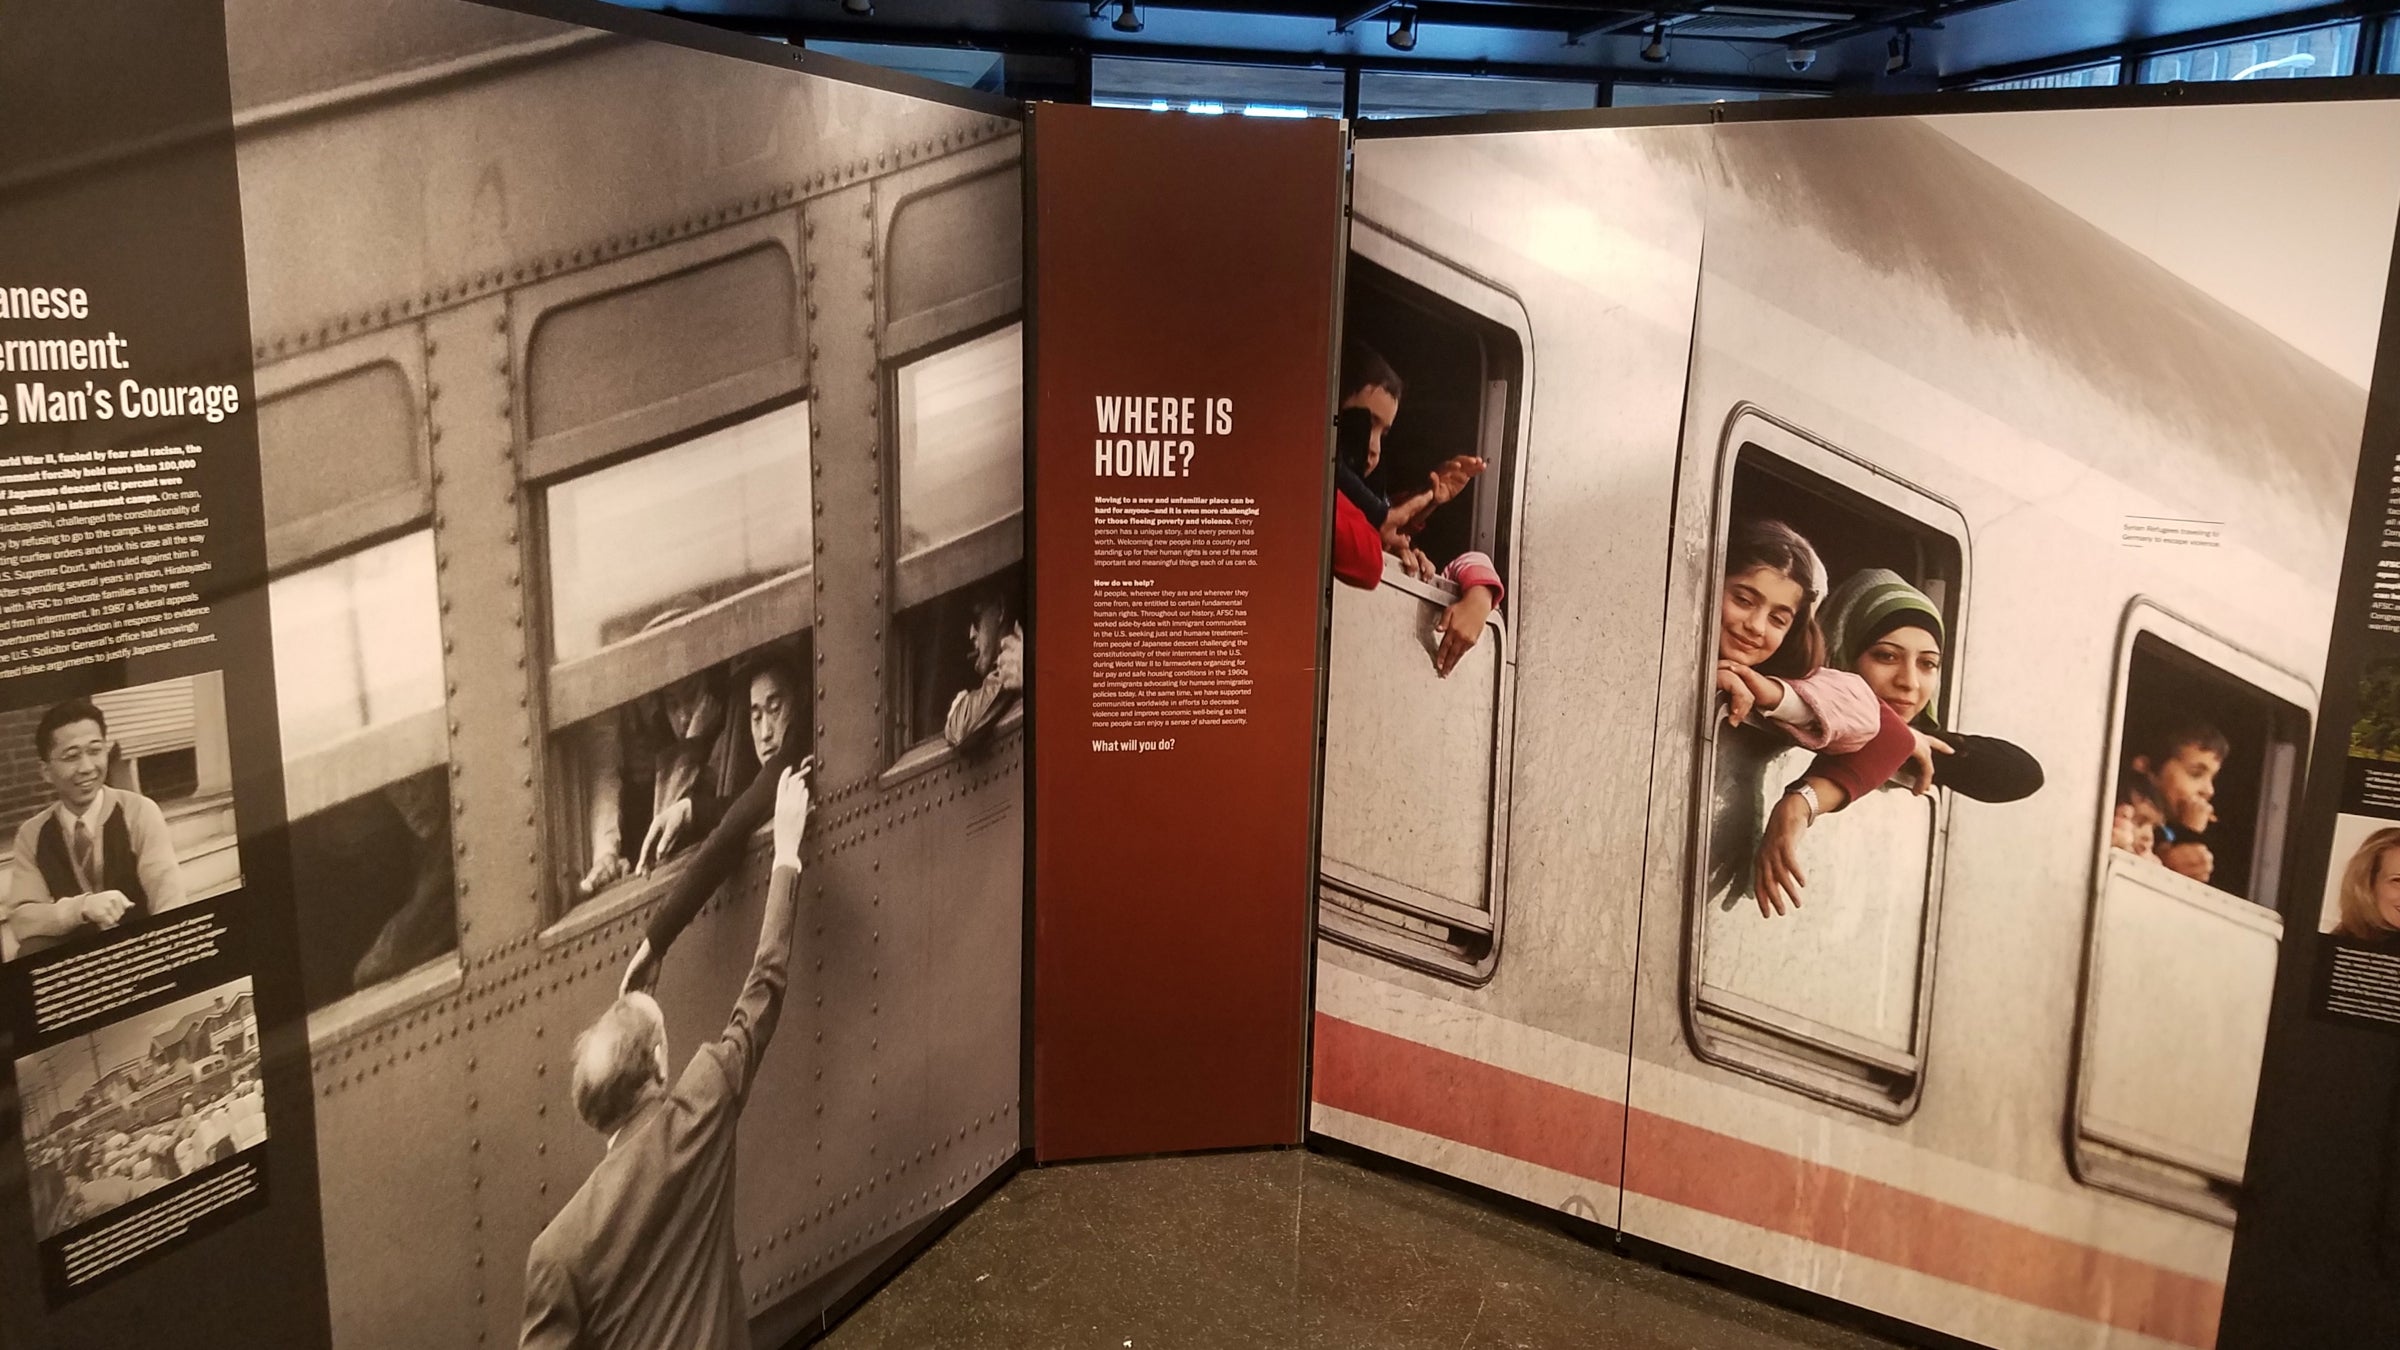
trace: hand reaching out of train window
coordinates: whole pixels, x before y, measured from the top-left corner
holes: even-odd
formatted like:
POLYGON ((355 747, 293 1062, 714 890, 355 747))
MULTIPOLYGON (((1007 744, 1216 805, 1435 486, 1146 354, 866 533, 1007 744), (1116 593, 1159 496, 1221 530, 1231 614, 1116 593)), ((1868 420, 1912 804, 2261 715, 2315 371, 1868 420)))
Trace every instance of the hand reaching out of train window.
POLYGON ((1438 504, 1432 493, 1422 493, 1407 501, 1394 504, 1387 513, 1380 531, 1385 551, 1397 557, 1408 575, 1420 581, 1431 580, 1437 571, 1430 559, 1410 542, 1414 527, 1438 504))
POLYGON ((2196 840, 2184 840, 2167 844, 2156 851, 2157 860, 2173 871, 2199 882, 2208 883, 2213 875, 2213 853, 2207 844, 2196 840))
POLYGON ((786 770, 778 783, 772 820, 773 867, 801 871, 801 843, 805 834, 811 803, 810 781, 815 765, 814 756, 809 756, 793 768, 786 770))
POLYGON ((648 993, 654 990, 661 972, 661 964, 653 950, 650 940, 646 937, 638 943, 620 983, 620 995, 636 992, 648 993))
POLYGON ((1796 788, 1783 796, 1771 810, 1759 844, 1754 870, 1755 892, 1762 917, 1776 917, 1799 907, 1806 878, 1799 859, 1799 845, 1820 810, 1838 809, 1842 790, 1828 782, 1811 778, 1806 785, 1822 805, 1814 804, 1796 788))
POLYGON ((1740 726, 1754 710, 1771 711, 1781 704, 1783 684, 1774 677, 1760 674, 1751 668, 1732 661, 1720 660, 1717 667, 1716 687, 1728 696, 1728 726, 1740 726))
POLYGON ((681 796, 671 802, 649 822, 633 872, 645 876, 679 846, 693 819, 694 806, 690 796, 681 796))
POLYGON ((1954 753, 1953 747, 1946 742, 1911 727, 1913 746, 1906 765, 1913 783, 1912 791, 1919 796, 1925 795, 1935 784, 1935 754, 1948 755, 1954 753))
POLYGON ((1023 626, 1019 623, 1012 625, 1009 633, 1001 639, 994 667, 1003 690, 1021 691, 1023 687, 1023 626))
POLYGON ((1459 599, 1446 608, 1435 632, 1437 643, 1433 658, 1438 677, 1445 678, 1480 639, 1495 603, 1493 590, 1488 586, 1468 586, 1459 599))
POLYGON ((612 848, 600 854, 578 883, 579 893, 586 897, 593 895, 629 875, 633 868, 623 856, 612 848))

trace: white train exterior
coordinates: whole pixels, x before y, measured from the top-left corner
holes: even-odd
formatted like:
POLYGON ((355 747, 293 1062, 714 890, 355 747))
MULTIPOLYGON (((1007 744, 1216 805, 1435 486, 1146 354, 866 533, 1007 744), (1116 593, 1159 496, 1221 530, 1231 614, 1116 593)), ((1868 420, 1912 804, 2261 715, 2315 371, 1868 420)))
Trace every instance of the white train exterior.
POLYGON ((1357 147, 1349 336, 1437 355, 1411 325, 1448 331, 1452 367, 1412 371, 1401 427, 1421 390, 1496 463, 1479 487, 1473 541, 1500 557, 1507 620, 1461 673, 1436 682, 1418 637, 1443 595, 1402 580, 1335 596, 1311 1128, 1704 1257, 1983 1344, 2112 1347, 2213 1344, 2282 920, 2272 908, 2313 715, 2365 402, 2362 390, 1944 136, 1936 121, 1894 118, 1364 138, 1357 147), (1799 762, 1720 729, 1708 680, 1724 537, 1737 510, 1809 521, 1830 566, 1893 564, 1943 605, 1949 627, 1943 725, 2019 741, 2045 766, 2043 789, 2008 806, 1882 791, 1810 832, 1807 906, 1769 921, 1745 894, 1759 811, 1799 762), (2229 875, 2210 888, 2107 847, 2127 719, 2156 723, 2163 700, 2243 726, 2220 788, 2229 875))

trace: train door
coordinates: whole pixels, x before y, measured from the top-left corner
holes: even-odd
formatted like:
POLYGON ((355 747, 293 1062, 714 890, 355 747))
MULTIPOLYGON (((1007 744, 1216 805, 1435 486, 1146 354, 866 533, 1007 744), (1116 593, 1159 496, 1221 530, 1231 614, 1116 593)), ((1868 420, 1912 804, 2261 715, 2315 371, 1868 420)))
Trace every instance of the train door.
MULTIPOLYGON (((1460 984, 1489 982, 1500 960, 1504 918, 1514 656, 1510 621, 1494 611, 1481 640, 1445 678, 1433 668, 1434 629, 1460 592, 1446 580, 1417 581, 1388 556, 1382 584, 1371 592, 1337 585, 1333 596, 1318 897, 1320 932, 1330 940, 1460 984)), ((1523 309, 1510 297, 1361 220, 1354 226, 1343 329, 1345 342, 1367 344, 1400 371, 1404 396, 1371 484, 1397 501, 1449 456, 1473 453, 1488 465, 1461 497, 1436 511, 1417 543, 1439 565, 1471 551, 1486 554, 1508 579, 1520 440, 1530 388, 1523 309)))
POLYGON ((2118 643, 2107 783, 2088 925, 2067 1135, 2072 1171, 2085 1183, 2222 1223, 2232 1223, 2244 1168, 2282 926, 2274 903, 2316 695, 2307 683, 2145 598, 2129 605, 2118 643), (2176 825, 2178 786, 2151 787, 2168 761, 2198 767, 2210 776, 2206 826, 2176 825), (2162 826, 2137 825, 2133 806, 2118 820, 2119 804, 2162 797, 2162 826))
MULTIPOLYGON (((1725 726, 1720 700, 1705 700, 1694 800, 1705 808, 1696 819, 1684 948, 1683 1015, 1690 1044, 1699 1058, 1814 1098, 1891 1121, 1911 1114, 1923 1082, 1940 911, 1945 801, 1894 789, 1870 792, 1810 830, 1801 847, 1807 900, 1791 913, 1770 915, 1758 903, 1752 865, 1768 813, 1814 757, 1777 732, 1725 726)), ((1964 520, 1953 506, 1770 414, 1744 405, 1728 420, 1722 442, 1709 597, 1724 584, 1726 538, 1737 520, 1781 519, 1814 544, 1832 584, 1865 568, 1890 568, 1941 608, 1948 636, 1937 720, 1958 696, 1969 554, 1964 520)))

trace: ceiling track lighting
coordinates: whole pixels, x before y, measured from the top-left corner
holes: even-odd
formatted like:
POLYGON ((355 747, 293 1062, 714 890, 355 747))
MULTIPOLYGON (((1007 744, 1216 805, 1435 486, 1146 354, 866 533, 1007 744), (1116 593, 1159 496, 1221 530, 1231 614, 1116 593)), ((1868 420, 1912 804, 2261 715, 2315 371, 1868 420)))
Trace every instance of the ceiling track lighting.
POLYGON ((1657 64, 1667 63, 1669 56, 1666 26, 1664 22, 1658 22, 1652 27, 1649 43, 1639 51, 1640 58, 1646 62, 1657 64))
POLYGON ((1144 21, 1137 10, 1135 0, 1118 0, 1117 13, 1110 26, 1119 33, 1133 34, 1141 32, 1144 27, 1144 21))
POLYGON ((1913 54, 1911 34, 1907 28, 1899 28, 1887 42, 1887 59, 1885 70, 1886 75, 1897 75, 1910 69, 1913 54))
POLYGON ((1385 39, 1388 45, 1396 51, 1411 52, 1416 48, 1418 33, 1417 27, 1418 15, 1415 6, 1404 5, 1394 7, 1389 14, 1385 39))

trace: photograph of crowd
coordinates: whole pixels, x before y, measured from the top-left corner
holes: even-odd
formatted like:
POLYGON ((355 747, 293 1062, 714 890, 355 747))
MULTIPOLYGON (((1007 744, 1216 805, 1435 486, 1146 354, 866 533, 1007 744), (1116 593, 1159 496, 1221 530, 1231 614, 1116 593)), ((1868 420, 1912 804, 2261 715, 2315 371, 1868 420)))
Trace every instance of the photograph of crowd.
POLYGON ((0 713, 0 822, 13 842, 7 886, 0 898, 0 951, 10 961, 104 933, 137 932, 158 914, 237 889, 242 884, 221 672, 210 672, 0 713))
POLYGON ((267 1130, 259 1068, 258 1030, 250 980, 246 977, 105 1026, 15 1062, 36 1235, 43 1240, 92 1220, 265 1141, 267 1130))

